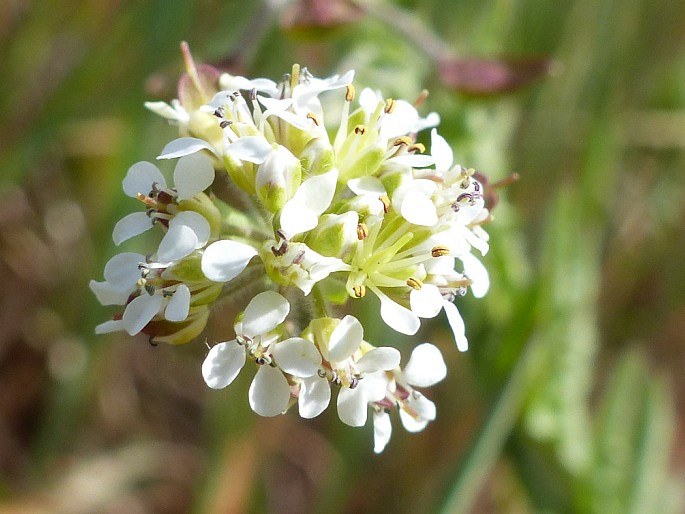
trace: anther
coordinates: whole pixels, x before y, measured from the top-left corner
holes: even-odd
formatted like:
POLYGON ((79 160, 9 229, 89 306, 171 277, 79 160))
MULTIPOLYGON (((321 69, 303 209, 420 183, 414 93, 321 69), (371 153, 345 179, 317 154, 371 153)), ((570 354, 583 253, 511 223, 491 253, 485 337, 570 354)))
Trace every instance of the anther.
POLYGON ((219 107, 214 111, 213 115, 218 118, 222 118, 223 116, 223 108, 219 107))
POLYGON ((320 368, 317 372, 318 376, 321 378, 326 378, 326 374, 325 370, 321 369, 320 368))
POLYGON ((474 204, 475 200, 474 195, 473 195, 469 193, 462 193, 457 197, 456 202, 458 203, 462 202, 466 200, 472 205, 474 204))
POLYGON ((431 249, 431 256, 435 258, 447 255, 449 255, 449 250, 447 247, 441 246, 436 246, 431 249))
POLYGON ((407 151, 409 152, 413 152, 424 153, 426 149, 425 147, 426 146, 421 143, 415 143, 408 147, 407 151))
POLYGON ((414 277, 410 277, 406 282, 406 284, 410 287, 415 290, 420 290, 422 286, 422 282, 414 277))
POLYGON ((147 295, 153 296, 155 292, 155 288, 156 289, 154 285, 149 283, 146 283, 144 286, 145 291, 149 294, 147 295))
POLYGON ((279 247, 273 246, 272 245, 271 250, 275 257, 279 257, 283 255, 287 252, 287 248, 288 246, 287 241, 283 240, 280 245, 279 247))
POLYGON ((232 124, 232 121, 228 120, 222 120, 219 125, 221 129, 224 129, 228 127, 232 124))
POLYGON ((393 146, 409 146, 413 144, 413 140, 410 137, 406 136, 402 136, 400 137, 399 137, 394 141, 393 146))
POLYGON ((304 260, 305 256, 305 252, 303 251, 302 251, 294 258, 293 259, 292 263, 297 265, 301 264, 304 260))
POLYGON ((356 285, 352 288, 354 294, 356 298, 361 298, 365 296, 366 290, 366 289, 364 285, 356 285))
POLYGON ((396 103, 395 99, 389 98, 387 99, 386 100, 386 104, 384 109, 385 113, 390 114, 394 111, 396 103))
POLYGON ((354 129, 355 134, 358 135, 363 135, 366 131, 366 127, 363 125, 357 125, 354 129))
POLYGON ((345 99, 347 102, 351 102, 354 100, 355 96, 355 89, 353 85, 349 84, 346 88, 346 92, 345 99))
POLYGON ((359 223, 357 226, 357 236, 358 240, 362 240, 366 239, 367 236, 368 238, 368 230, 367 226, 363 223, 359 223))
POLYGON ((359 384, 360 379, 357 377, 352 377, 349 387, 351 389, 355 389, 359 384))
POLYGON ((317 116, 313 113, 309 112, 306 117, 311 120, 313 121, 316 126, 320 126, 320 121, 317 116))
POLYGON ((383 205, 384 213, 388 213, 390 209, 391 205, 390 198, 386 195, 380 195, 379 199, 383 205))

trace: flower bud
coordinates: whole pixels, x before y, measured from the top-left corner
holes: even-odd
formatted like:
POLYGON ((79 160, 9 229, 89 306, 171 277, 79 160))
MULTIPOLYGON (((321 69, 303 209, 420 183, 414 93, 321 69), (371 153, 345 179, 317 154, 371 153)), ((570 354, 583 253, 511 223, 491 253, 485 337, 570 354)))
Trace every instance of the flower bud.
POLYGON ((320 217, 319 223, 315 229, 309 232, 306 241, 307 245, 317 252, 325 256, 332 257, 338 257, 344 260, 348 256, 358 240, 357 233, 357 226, 360 218, 356 212, 347 212, 343 214, 327 214, 320 217))
POLYGON ((302 163, 303 168, 310 176, 324 173, 335 167, 335 158, 333 149, 330 143, 322 138, 315 138, 309 141, 300 155, 300 159, 302 163))
POLYGON ((301 162, 286 148, 278 144, 259 166, 256 177, 255 184, 256 193, 265 208, 272 212, 278 212, 294 194, 301 181, 301 162))
POLYGON ((177 345, 187 343, 191 341, 201 334, 207 323, 209 316, 209 307, 205 305, 195 307, 191 307, 188 317, 182 323, 174 323, 166 320, 152 321, 144 328, 142 332, 150 336, 150 341, 155 344, 160 343, 164 343, 177 345))

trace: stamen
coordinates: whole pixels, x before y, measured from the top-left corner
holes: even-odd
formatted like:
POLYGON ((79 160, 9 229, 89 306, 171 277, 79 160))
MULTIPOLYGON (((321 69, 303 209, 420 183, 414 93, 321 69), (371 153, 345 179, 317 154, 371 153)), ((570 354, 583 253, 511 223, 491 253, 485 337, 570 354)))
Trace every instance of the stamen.
POLYGON ((413 104, 415 108, 417 108, 421 106, 425 101, 429 95, 429 91, 427 89, 423 89, 416 99, 413 104))
POLYGON ((410 137, 406 136, 402 136, 397 138, 393 144, 393 146, 408 146, 412 145, 413 141, 410 137))
POLYGON ((367 236, 368 238, 368 227, 363 223, 359 223, 357 226, 357 236, 358 240, 362 240, 366 239, 367 236))
POLYGON ((366 131, 366 127, 363 125, 357 125, 354 130, 355 134, 358 135, 363 135, 366 131))
POLYGON ((355 90, 354 86, 350 83, 346 88, 346 92, 345 99, 347 102, 351 102, 354 100, 356 91, 355 90))
POLYGON ((321 125, 320 122, 319 118, 313 113, 309 112, 306 117, 314 122, 314 123, 317 127, 321 125))
POLYGON ((353 291, 356 298, 361 298, 365 296, 366 292, 366 288, 363 284, 361 285, 356 285, 352 287, 353 291))
POLYGON ((229 120, 222 120, 219 125, 221 129, 224 129, 230 126, 233 122, 229 120))
POLYGON ((414 277, 410 277, 406 282, 408 286, 415 290, 420 290, 422 286, 422 282, 414 277))
POLYGON ((390 211, 391 203, 389 197, 386 195, 381 195, 379 198, 383 205, 384 211, 386 214, 390 211))
POLYGON ((421 143, 415 143, 410 146, 407 150, 409 152, 413 152, 417 151, 420 153, 424 153, 426 149, 425 146, 421 143))
POLYGON ((394 99, 390 98, 386 99, 386 104, 384 110, 385 114, 390 114, 394 111, 396 103, 394 99))
POLYGON ((431 253, 432 257, 436 258, 442 256, 449 255, 449 252, 450 253, 448 248, 443 246, 436 246, 431 249, 431 253))

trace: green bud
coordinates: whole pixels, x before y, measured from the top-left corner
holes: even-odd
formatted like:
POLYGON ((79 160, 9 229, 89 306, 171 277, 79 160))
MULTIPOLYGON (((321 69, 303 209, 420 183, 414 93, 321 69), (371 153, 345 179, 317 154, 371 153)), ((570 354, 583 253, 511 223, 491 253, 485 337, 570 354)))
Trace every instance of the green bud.
POLYGON ((277 144, 264 161, 259 166, 256 177, 255 184, 256 193, 264 207, 271 212, 278 212, 294 194, 301 181, 301 173, 302 167, 300 161, 286 148, 277 144))
POLYGON ((335 166, 335 161, 333 149, 329 142, 319 138, 314 138, 308 142, 300 156, 303 170, 310 176, 317 175, 327 172, 335 166))
POLYGON ((178 206, 180 211, 194 211, 206 218, 209 223, 211 232, 211 237, 216 237, 220 234, 222 223, 220 210, 208 196, 203 193, 198 193, 195 197, 179 202, 178 206))
POLYGON ((203 111, 198 110, 190 111, 190 117, 188 125, 188 131, 190 135, 204 140, 208 142, 216 148, 221 148, 223 139, 222 130, 219 125, 216 118, 212 115, 203 111))
POLYGON ((316 228, 310 231, 305 241, 308 246, 317 252, 325 256, 334 257, 338 257, 344 260, 348 257, 358 240, 357 233, 357 228, 359 217, 356 212, 347 212, 343 214, 328 214, 324 215, 319 218, 319 223, 316 228))
POLYGON ((201 334, 207 323, 210 311, 207 305, 196 307, 191 307, 188 317, 183 322, 177 323, 170 322, 166 320, 152 321, 146 326, 143 332, 150 336, 153 343, 165 343, 177 345, 187 343, 191 341, 201 334))
POLYGON ((374 146, 367 149, 356 159, 350 164, 348 164, 349 158, 340 163, 340 172, 339 181, 345 182, 350 179, 364 177, 362 176, 376 175, 384 159, 385 152, 381 147, 374 146))
POLYGON ((255 194, 255 186, 256 164, 241 161, 225 153, 224 152, 223 159, 225 168, 233 182, 244 191, 250 195, 255 194))
POLYGON ((310 341, 317 345, 318 348, 323 350, 327 355, 328 351, 328 343, 334 330, 340 322, 340 319, 327 317, 323 318, 313 319, 303 331, 301 337, 310 341))

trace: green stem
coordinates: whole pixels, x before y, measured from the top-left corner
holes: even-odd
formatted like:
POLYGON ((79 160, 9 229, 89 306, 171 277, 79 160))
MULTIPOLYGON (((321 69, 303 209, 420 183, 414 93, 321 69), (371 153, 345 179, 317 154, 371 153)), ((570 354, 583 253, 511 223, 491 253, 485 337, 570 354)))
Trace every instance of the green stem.
POLYGON ((441 512, 445 514, 469 513, 479 493, 494 466, 506 441, 519 417, 524 402, 539 371, 544 368, 544 363, 547 359, 548 345, 544 345, 539 339, 532 339, 513 370, 493 409, 458 472, 454 483, 441 512))

